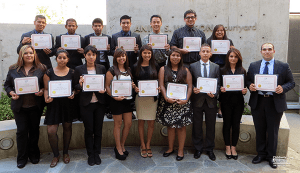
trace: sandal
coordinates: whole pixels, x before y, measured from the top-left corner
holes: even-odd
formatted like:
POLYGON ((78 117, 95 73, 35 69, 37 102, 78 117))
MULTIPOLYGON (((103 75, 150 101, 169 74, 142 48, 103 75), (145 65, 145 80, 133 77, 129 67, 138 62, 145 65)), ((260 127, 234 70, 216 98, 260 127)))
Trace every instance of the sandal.
POLYGON ((147 153, 142 153, 143 151, 147 151, 147 149, 144 149, 140 148, 141 154, 141 155, 143 158, 147 158, 148 153, 146 152, 147 153))
POLYGON ((150 150, 152 149, 146 149, 147 151, 147 155, 148 157, 152 157, 153 155, 152 151, 150 150), (149 151, 151 152, 148 152, 149 151))
POLYGON ((70 160, 69 154, 64 154, 63 157, 63 161, 66 165, 67 164, 71 161, 70 160))
POLYGON ((60 158, 60 154, 58 157, 54 157, 50 165, 51 168, 55 167, 58 163, 60 158))

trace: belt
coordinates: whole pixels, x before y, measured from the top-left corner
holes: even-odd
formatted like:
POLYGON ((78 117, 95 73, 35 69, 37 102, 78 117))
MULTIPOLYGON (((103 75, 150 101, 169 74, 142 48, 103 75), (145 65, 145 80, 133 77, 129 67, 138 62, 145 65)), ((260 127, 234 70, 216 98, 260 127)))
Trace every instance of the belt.
POLYGON ((267 97, 272 97, 274 95, 265 94, 263 95, 259 94, 260 96, 267 97))

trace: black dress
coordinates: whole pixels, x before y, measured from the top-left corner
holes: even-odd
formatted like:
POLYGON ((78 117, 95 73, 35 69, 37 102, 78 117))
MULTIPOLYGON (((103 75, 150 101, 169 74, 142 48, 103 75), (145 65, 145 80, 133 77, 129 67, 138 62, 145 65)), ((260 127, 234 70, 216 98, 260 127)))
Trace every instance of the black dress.
MULTIPOLYGON (((54 125, 62 123, 70 123, 74 121, 75 121, 78 116, 79 112, 78 111, 78 107, 75 103, 74 99, 70 99, 66 97, 62 97, 60 98, 53 98, 53 101, 47 105, 47 110, 45 118, 44 124, 49 125, 54 125)), ((74 71, 73 69, 69 69, 68 75, 64 76, 58 76, 54 73, 53 68, 47 70, 46 74, 50 79, 50 81, 57 80, 72 80, 73 78, 74 71)))

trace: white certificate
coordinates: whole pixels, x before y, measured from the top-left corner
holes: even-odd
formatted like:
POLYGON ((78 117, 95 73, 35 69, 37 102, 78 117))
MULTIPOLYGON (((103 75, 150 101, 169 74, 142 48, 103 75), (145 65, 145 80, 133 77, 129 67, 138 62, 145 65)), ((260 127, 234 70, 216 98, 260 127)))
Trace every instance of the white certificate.
POLYGON ((80 37, 79 35, 62 35, 61 38, 61 47, 62 47, 67 50, 70 49, 76 49, 81 48, 81 44, 80 37))
POLYGON ((167 43, 167 35, 165 34, 154 34, 156 35, 150 34, 149 37, 149 42, 152 46, 152 49, 164 49, 164 47, 167 43))
POLYGON ((48 49, 52 48, 52 39, 50 34, 32 34, 31 37, 31 45, 36 49, 41 49, 50 48, 48 49))
POLYGON ((256 74, 255 77, 255 82, 256 90, 267 91, 274 91, 274 92, 276 91, 277 83, 277 75, 258 74, 256 74))
POLYGON ((87 74, 83 75, 84 82, 83 85, 83 91, 97 91, 104 90, 104 81, 105 75, 100 74, 96 75, 92 75, 87 74))
POLYGON ((140 80, 139 82, 138 80, 139 96, 157 96, 158 94, 158 81, 156 80, 140 80))
POLYGON ((29 77, 15 78, 14 81, 15 88, 15 92, 17 95, 26 94, 35 93, 39 92, 38 78, 35 76, 33 77, 29 77))
POLYGON ((118 46, 119 48, 123 48, 126 51, 134 51, 134 48, 136 44, 136 38, 134 37, 118 37, 118 46))
POLYGON ((197 80, 197 88, 199 88, 201 93, 210 93, 215 94, 217 89, 217 79, 215 78, 210 78, 198 77, 197 80))
POLYGON ((244 89, 244 75, 223 75, 223 87, 224 87, 226 91, 240 91, 244 89))
POLYGON ((111 86, 111 93, 113 97, 122 96, 131 96, 132 94, 132 84, 131 80, 113 80, 111 86))
POLYGON ((200 51, 201 45, 201 37, 184 37, 183 40, 183 49, 185 49, 191 52, 194 51, 200 51))
POLYGON ((211 45, 212 54, 227 54, 227 53, 230 48, 230 41, 228 40, 212 40, 211 45))
POLYGON ((167 88, 167 96, 168 98, 177 99, 186 100, 187 98, 187 91, 188 85, 186 84, 169 83, 168 83, 167 88))
POLYGON ((102 50, 107 51, 108 39, 108 37, 104 36, 102 37, 90 37, 90 43, 93 47, 97 48, 98 51, 102 50))
POLYGON ((71 80, 56 80, 54 81, 49 81, 48 84, 48 91, 49 97, 53 98, 60 97, 68 97, 72 95, 72 91, 71 80))

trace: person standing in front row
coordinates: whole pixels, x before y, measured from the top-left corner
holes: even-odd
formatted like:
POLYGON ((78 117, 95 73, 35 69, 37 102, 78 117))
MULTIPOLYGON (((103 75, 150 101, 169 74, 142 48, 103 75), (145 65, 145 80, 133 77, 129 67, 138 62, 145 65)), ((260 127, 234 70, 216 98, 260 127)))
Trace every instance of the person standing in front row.
POLYGON ((215 144, 214 140, 215 138, 215 129, 217 105, 217 98, 220 87, 220 73, 219 66, 208 59, 212 56, 211 49, 209 45, 205 43, 206 44, 202 44, 200 52, 201 60, 197 62, 190 65, 190 71, 192 75, 193 81, 193 94, 191 98, 193 110, 193 123, 192 139, 194 146, 196 150, 194 154, 194 158, 196 159, 200 158, 201 154, 205 149, 210 159, 214 161, 216 158, 213 151, 215 144), (197 77, 216 78, 217 80, 217 88, 216 93, 200 93, 200 89, 197 86, 197 77), (203 113, 205 113, 206 132, 206 136, 205 143, 203 141, 203 131, 202 127, 203 121, 203 113))
MULTIPOLYGON (((18 47, 17 48, 17 52, 19 55, 19 52, 22 46, 27 45, 31 45, 31 35, 34 34, 48 34, 43 31, 45 28, 47 24, 46 25, 46 20, 45 16, 41 15, 36 15, 34 23, 35 27, 35 29, 26 33, 22 34, 20 43, 18 47)), ((55 55, 55 54, 52 49, 54 44, 53 36, 50 34, 51 35, 52 43, 52 48, 50 49, 47 48, 43 49, 39 49, 35 50, 39 59, 41 63, 47 66, 47 69, 52 68, 52 66, 50 58, 51 56, 55 55)))
POLYGON ((273 159, 276 154, 278 139, 278 133, 282 116, 284 111, 287 110, 286 98, 285 93, 294 88, 295 84, 292 73, 290 69, 288 64, 274 59, 275 50, 273 44, 269 43, 264 43, 261 47, 261 53, 264 59, 251 63, 248 70, 246 81, 247 86, 251 92, 249 103, 251 110, 253 118, 256 134, 256 149, 258 154, 252 161, 253 165, 262 162, 263 160, 267 160, 272 168, 277 168, 277 166, 273 159), (261 74, 278 75, 277 79, 277 83, 276 92, 257 91, 257 87, 254 83, 255 74, 261 74))
POLYGON ((197 19, 197 15, 195 11, 190 9, 191 10, 187 10, 184 14, 184 20, 186 24, 185 26, 174 31, 170 44, 172 50, 174 48, 179 48, 180 51, 183 56, 183 62, 186 67, 189 67, 190 64, 200 60, 199 53, 200 52, 190 52, 187 50, 183 48, 183 43, 184 37, 201 37, 201 44, 207 43, 206 42, 206 37, 203 31, 200 30, 195 27, 194 26, 197 19))
MULTIPOLYGON (((170 45, 168 44, 167 44, 163 47, 166 49, 153 49, 153 57, 154 57, 157 64, 161 67, 166 65, 167 58, 167 54, 170 49, 170 45)), ((150 33, 151 35, 164 34, 161 32, 162 20, 162 19, 160 15, 152 15, 150 19, 150 24, 152 28, 152 32, 150 33)), ((147 45, 151 46, 151 44, 149 42, 149 35, 146 35, 143 39, 143 45, 147 45)))

